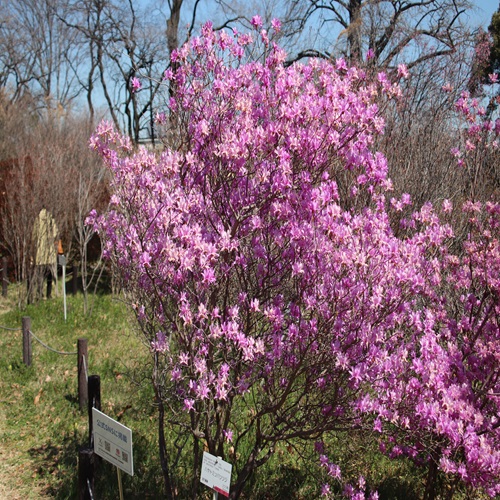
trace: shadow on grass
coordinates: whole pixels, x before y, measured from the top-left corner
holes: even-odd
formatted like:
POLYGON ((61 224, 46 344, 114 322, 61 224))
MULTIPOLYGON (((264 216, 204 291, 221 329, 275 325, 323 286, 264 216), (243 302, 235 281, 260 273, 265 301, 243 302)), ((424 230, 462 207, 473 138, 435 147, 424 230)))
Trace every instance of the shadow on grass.
MULTIPOLYGON (((60 500, 77 498, 78 478, 78 452, 82 444, 76 438, 66 437, 59 443, 50 442, 31 448, 29 452, 34 464, 35 473, 43 484, 47 485, 42 492, 46 496, 60 500)), ((121 473, 124 496, 127 500, 140 500, 164 498, 163 481, 156 450, 147 439, 138 433, 134 435, 134 477, 121 473)), ((281 464, 268 478, 253 476, 244 491, 243 498, 271 500, 284 498, 290 499, 318 498, 318 491, 311 483, 305 472, 297 468, 281 464)), ((119 493, 117 471, 115 466, 96 456, 94 497, 103 500, 117 500, 119 493)), ((402 477, 392 477, 384 480, 378 487, 379 499, 384 500, 416 500, 421 497, 416 493, 415 484, 402 477)), ((206 498, 206 491, 200 491, 200 498, 206 498)))
POLYGON ((379 497, 380 500, 418 500, 421 498, 421 494, 417 494, 416 489, 416 485, 411 483, 403 478, 386 478, 380 485, 378 489, 379 497))
POLYGON ((76 481, 78 461, 78 445, 76 439, 66 438, 60 443, 45 443, 40 446, 31 448, 29 452, 34 464, 35 472, 40 480, 47 485, 43 491, 45 495, 58 499, 76 498, 76 481))
MULTIPOLYGON (((43 490, 43 494, 55 499, 77 499, 78 479, 78 453, 82 443, 75 438, 64 438, 60 443, 50 442, 30 449, 29 453, 34 463, 34 471, 40 481, 47 485, 43 490)), ((148 442, 139 435, 134 435, 134 477, 122 473, 122 480, 124 496, 127 500, 163 498, 162 479, 160 468, 155 462, 157 455, 148 442)), ((96 456, 94 496, 102 500, 115 500, 119 495, 117 472, 115 466, 96 456)))
POLYGON ((290 500, 295 499, 318 498, 318 489, 312 484, 306 472, 296 467, 280 463, 270 475, 264 474, 260 471, 253 474, 244 489, 242 496, 245 499, 255 499, 257 498, 265 500, 286 499, 290 500))
POLYGON ((66 394, 64 397, 65 400, 69 402, 72 406, 77 407, 79 407, 79 397, 73 394, 66 394))
POLYGON ((18 380, 21 382, 28 380, 36 373, 33 365, 27 366, 22 360, 16 359, 11 359, 9 360, 5 360, 1 363, 7 368, 7 370, 17 377, 22 377, 18 380))

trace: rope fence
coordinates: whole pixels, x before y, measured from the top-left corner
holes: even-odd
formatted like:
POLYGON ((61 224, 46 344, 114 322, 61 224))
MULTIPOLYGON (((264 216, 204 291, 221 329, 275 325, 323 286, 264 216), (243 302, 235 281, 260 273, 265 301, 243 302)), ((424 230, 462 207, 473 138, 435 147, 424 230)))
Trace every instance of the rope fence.
POLYGON ((31 318, 27 316, 22 318, 22 328, 11 328, 0 324, 0 329, 8 331, 22 331, 23 357, 23 363, 28 367, 32 365, 32 337, 45 349, 59 355, 77 355, 78 391, 79 405, 81 410, 88 406, 88 340, 84 338, 77 339, 77 351, 63 351, 52 347, 42 340, 31 330, 31 318))
POLYGON ((68 352, 55 349, 40 339, 31 329, 31 318, 25 315, 22 319, 22 328, 12 328, 0 324, 0 329, 10 331, 22 331, 23 353, 23 361, 27 367, 32 365, 32 350, 31 339, 33 338, 44 348, 59 355, 77 355, 78 389, 78 395, 80 410, 88 409, 89 419, 89 444, 79 449, 78 462, 78 500, 94 500, 94 481, 97 462, 94 455, 93 444, 92 414, 91 407, 101 410, 100 379, 98 375, 88 376, 88 340, 80 337, 77 342, 77 351, 68 352))
POLYGON ((21 328, 11 328, 4 326, 0 325, 0 329, 1 329, 9 331, 20 331, 23 329, 21 328))
POLYGON ((77 355, 78 351, 69 352, 59 351, 49 346, 41 340, 31 331, 29 331, 29 334, 40 344, 45 348, 50 351, 61 355, 77 355))
POLYGON ((86 356, 82 356, 83 365, 85 374, 85 376, 88 380, 88 374, 86 362, 86 356))
POLYGON ((92 491, 92 488, 90 482, 90 481, 87 477, 87 486, 89 495, 91 500, 95 500, 94 499, 92 491))
MULTIPOLYGON (((62 355, 77 355, 79 351, 64 352, 66 351, 60 351, 51 347, 40 339, 37 335, 36 335, 30 330, 27 332, 41 345, 48 350, 55 353, 62 355)), ((8 331, 21 331, 24 329, 22 328, 13 328, 2 325, 0 325, 0 329, 8 331)))

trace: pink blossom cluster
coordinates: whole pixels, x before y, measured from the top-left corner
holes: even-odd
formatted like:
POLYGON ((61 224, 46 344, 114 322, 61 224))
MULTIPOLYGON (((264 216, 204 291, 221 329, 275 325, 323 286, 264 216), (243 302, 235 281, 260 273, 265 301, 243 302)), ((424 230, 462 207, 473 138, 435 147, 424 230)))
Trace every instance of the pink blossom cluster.
MULTIPOLYGON (((388 214, 412 203, 408 196, 391 200, 386 158, 373 150, 374 139, 385 126, 377 102, 399 95, 399 88, 381 74, 373 81, 341 60, 332 63, 318 60, 286 66, 284 52, 259 32, 267 51, 261 60, 244 59, 253 36, 215 32, 206 24, 201 35, 172 56, 178 66, 166 75, 176 88, 169 112, 182 124, 180 147, 156 154, 141 148, 135 152, 104 123, 90 141, 113 172, 111 203, 106 213, 88 218, 103 238, 106 257, 112 260, 135 300, 134 308, 155 356, 164 360, 164 390, 187 416, 193 431, 202 432, 211 452, 220 454, 224 443, 246 433, 230 412, 237 400, 242 408, 253 402, 245 424, 257 422, 261 446, 298 435, 313 438, 340 425, 371 426, 380 436, 389 455, 407 455, 419 463, 437 462, 441 470, 494 495, 500 492, 499 324, 499 206, 470 204, 471 232, 462 253, 451 253, 452 228, 442 222, 430 204, 425 205, 406 222, 411 232, 402 240, 392 232, 388 214)), ((320 460, 334 480, 341 480, 341 471, 324 456, 320 460)), ((361 498, 364 480, 358 486, 346 488, 351 498, 361 498)), ((261 31, 262 20, 253 18, 254 27, 261 31)), ((466 95, 458 107, 469 109, 466 95)))
MULTIPOLYGON (((456 103, 455 107, 459 115, 466 125, 464 132, 464 144, 462 148, 457 147, 452 150, 452 154, 456 157, 459 165, 463 166, 472 171, 476 168, 478 151, 483 148, 496 150, 499 146, 500 124, 500 119, 493 120, 479 99, 471 97, 469 93, 464 91, 456 103)), ((491 75, 491 80, 495 79, 494 75, 491 75)))

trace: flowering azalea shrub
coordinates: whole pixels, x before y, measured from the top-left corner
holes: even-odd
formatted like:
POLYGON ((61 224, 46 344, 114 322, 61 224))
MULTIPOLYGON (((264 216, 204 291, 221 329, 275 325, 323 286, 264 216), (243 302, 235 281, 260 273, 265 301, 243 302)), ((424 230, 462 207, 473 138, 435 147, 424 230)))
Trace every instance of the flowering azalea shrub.
MULTIPOLYGON (((384 126, 378 102, 399 96, 399 90, 382 72, 373 80, 341 59, 333 63, 318 60, 286 67, 284 52, 272 42, 256 16, 254 34, 214 32, 208 23, 198 37, 172 55, 175 69, 165 75, 175 90, 168 115, 159 115, 175 132, 176 144, 160 153, 134 149, 106 123, 101 124, 90 142, 113 172, 112 195, 108 212, 89 216, 103 239, 105 254, 119 271, 154 359, 153 383, 159 408, 160 453, 168 498, 176 497, 175 478, 163 431, 165 420, 192 445, 193 467, 192 496, 196 496, 203 449, 234 463, 230 498, 238 498, 251 474, 271 457, 278 444, 296 439, 317 441, 320 462, 333 480, 343 483, 341 468, 330 462, 321 440, 329 431, 368 428, 381 434, 381 445, 393 456, 404 454, 421 463, 437 467, 493 494, 498 491, 497 318, 497 206, 478 207, 483 216, 461 257, 448 251, 453 228, 441 222, 433 207, 426 205, 405 222, 409 231, 403 240, 394 236, 387 213, 412 204, 408 196, 390 201, 386 159, 371 147, 384 126), (260 59, 246 56, 258 42, 262 47, 260 59)), ((356 499, 365 495, 362 477, 357 486, 345 485, 345 494, 356 499)))
MULTIPOLYGON (((459 119, 465 124, 462 131, 462 146, 458 145, 452 149, 452 153, 455 158, 460 169, 464 174, 464 181, 463 186, 465 195, 469 201, 489 200, 492 195, 498 197, 498 180, 499 172, 498 168, 500 123, 500 119, 493 119, 494 105, 484 106, 484 101, 473 97, 465 90, 455 104, 455 109, 459 119)), ((496 84, 498 76, 494 74, 490 76, 490 85, 496 84)))

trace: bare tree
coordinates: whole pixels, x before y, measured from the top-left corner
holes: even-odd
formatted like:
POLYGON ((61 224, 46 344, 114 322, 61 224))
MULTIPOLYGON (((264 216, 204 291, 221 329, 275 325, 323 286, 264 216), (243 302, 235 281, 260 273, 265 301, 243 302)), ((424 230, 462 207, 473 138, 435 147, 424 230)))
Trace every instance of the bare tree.
MULTIPOLYGON (((92 287, 96 288, 103 270, 103 266, 100 253, 97 262, 92 263, 89 254, 89 246, 96 235, 94 229, 85 222, 92 209, 100 210, 105 208, 109 200, 107 172, 104 165, 94 153, 88 150, 82 151, 78 146, 85 143, 81 138, 76 142, 73 168, 74 174, 73 193, 75 197, 75 204, 73 214, 73 240, 75 244, 75 248, 72 254, 79 264, 84 302, 84 313, 89 312, 89 293, 92 287)), ((90 134, 90 127, 85 127, 84 135, 90 134)))
MULTIPOLYGON (((488 140, 482 141, 470 152, 464 165, 459 165, 452 151, 467 140, 467 132, 463 119, 458 114, 455 105, 469 86, 471 73, 475 69, 468 63, 474 59, 467 47, 463 46, 449 57, 429 60, 427 64, 414 68, 410 79, 405 83, 404 98, 385 112, 386 122, 385 132, 376 145, 377 149, 383 151, 388 160, 389 175, 393 183, 395 199, 406 193, 411 195, 412 205, 397 213, 393 224, 397 231, 404 232, 404 222, 414 210, 420 209, 425 203, 431 202, 439 211, 446 199, 452 202, 453 211, 451 216, 458 240, 467 233, 468 221, 461 208, 466 200, 487 201, 498 198, 500 190, 500 172, 498 160, 499 152, 488 140)), ((485 137, 488 133, 487 126, 481 132, 485 137)))
POLYGON ((43 0, 35 2, 27 0, 13 0, 0 4, 0 84, 13 90, 11 97, 15 100, 27 93, 37 97, 39 106, 55 108, 60 105, 65 108, 74 102, 81 92, 81 88, 78 84, 77 75, 80 66, 84 63, 73 33, 58 20, 60 16, 65 16, 65 3, 58 0, 43 0))
POLYGON ((8 97, 0 101, 0 164, 1 201, 0 206, 0 244, 4 252, 11 256, 18 281, 30 280, 30 292, 35 285, 36 245, 33 236, 33 229, 41 209, 45 208, 54 220, 66 255, 81 263, 84 292, 88 290, 91 281, 87 277, 87 245, 93 233, 84 224, 90 209, 106 202, 106 182, 103 176, 103 167, 87 144, 93 126, 87 119, 69 114, 47 114, 43 118, 30 112, 31 102, 24 105, 20 102, 13 104, 8 97))
POLYGON ((343 56, 353 63, 359 64, 370 48, 373 63, 380 67, 393 67, 403 62, 412 67, 435 57, 452 54, 458 43, 469 36, 464 21, 466 12, 473 7, 470 0, 296 0, 292 4, 300 11, 306 10, 302 18, 302 29, 306 30, 310 26, 316 26, 317 37, 314 46, 301 48, 296 54, 295 59, 312 56, 326 57, 343 56))
MULTIPOLYGON (((79 83, 84 87, 91 116, 94 116, 94 104, 99 97, 105 104, 107 112, 118 129, 126 133, 136 144, 142 138, 149 137, 154 140, 154 109, 157 105, 156 100, 166 87, 162 82, 162 77, 169 64, 170 52, 179 46, 179 31, 182 0, 169 1, 167 8, 163 9, 163 3, 153 6, 144 6, 130 0, 86 0, 72 2, 66 17, 61 17, 61 22, 79 34, 79 39, 89 57, 89 62, 85 72, 86 78, 79 83), (141 82, 141 89, 137 88, 136 79, 141 82)), ((196 11, 196 4, 193 13, 194 19, 196 11)))

